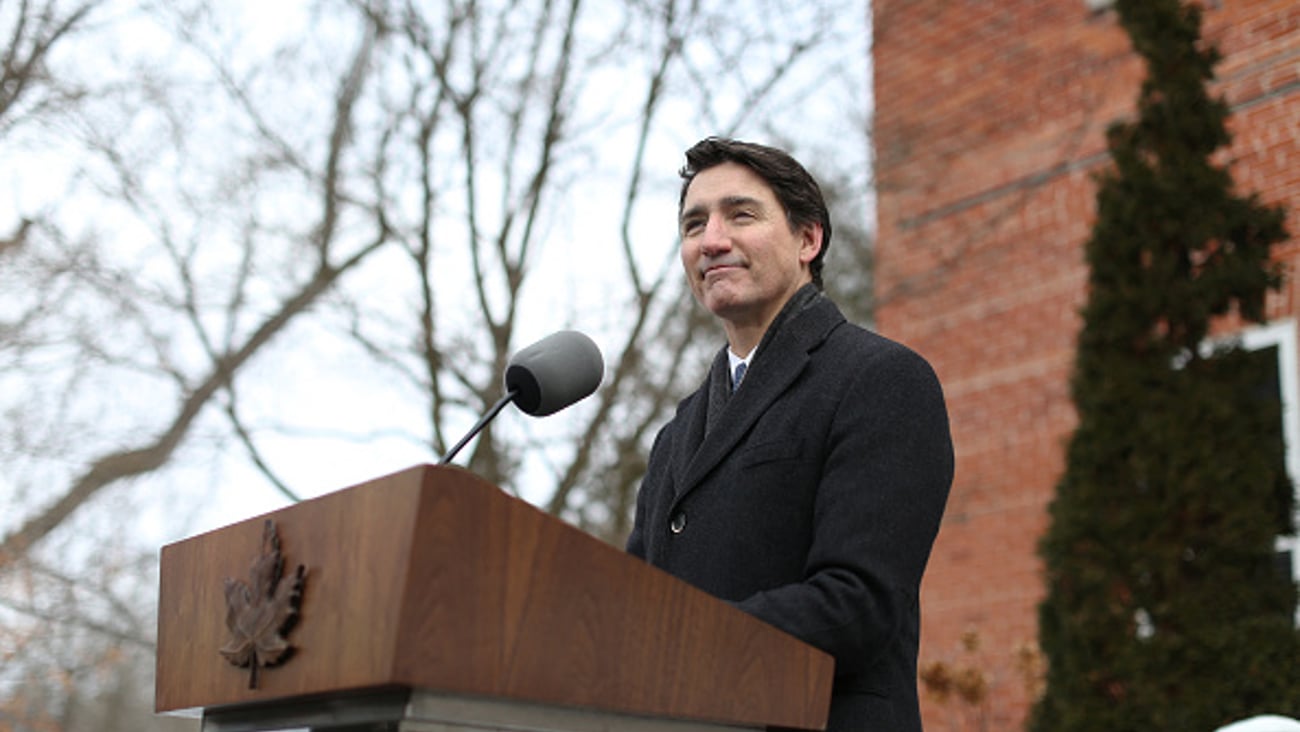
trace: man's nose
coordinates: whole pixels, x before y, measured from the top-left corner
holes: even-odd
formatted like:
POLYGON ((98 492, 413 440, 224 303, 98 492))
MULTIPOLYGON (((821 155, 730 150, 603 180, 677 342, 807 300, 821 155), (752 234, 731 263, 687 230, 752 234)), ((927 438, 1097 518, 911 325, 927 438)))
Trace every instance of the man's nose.
POLYGON ((731 247, 730 237, 722 217, 712 216, 707 221, 700 240, 702 253, 706 256, 713 256, 729 251, 731 247))

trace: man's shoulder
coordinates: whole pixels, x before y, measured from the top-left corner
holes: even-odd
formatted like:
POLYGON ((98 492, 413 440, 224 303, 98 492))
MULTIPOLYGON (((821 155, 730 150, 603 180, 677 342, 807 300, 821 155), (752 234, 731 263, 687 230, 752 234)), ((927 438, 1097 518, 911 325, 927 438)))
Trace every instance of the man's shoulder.
POLYGON ((825 359, 854 363, 862 367, 868 366, 890 370, 895 369, 933 373, 933 368, 926 358, 904 343, 864 327, 845 321, 835 328, 828 336, 819 351, 825 359))
POLYGON ((916 354, 913 350, 903 343, 870 328, 846 320, 842 320, 828 332, 827 342, 838 348, 870 353, 899 354, 916 354))
POLYGON ((845 338, 858 347, 866 350, 901 353, 916 353, 903 342, 866 327, 849 322, 845 322, 837 331, 842 331, 845 338))
POLYGON ((817 293, 807 299, 801 309, 782 324, 782 330, 771 345, 771 350, 779 358, 788 358, 805 351, 813 361, 831 365, 835 369, 851 367, 894 368, 932 373, 932 368, 926 359, 904 343, 846 319, 836 303, 824 293, 817 293))

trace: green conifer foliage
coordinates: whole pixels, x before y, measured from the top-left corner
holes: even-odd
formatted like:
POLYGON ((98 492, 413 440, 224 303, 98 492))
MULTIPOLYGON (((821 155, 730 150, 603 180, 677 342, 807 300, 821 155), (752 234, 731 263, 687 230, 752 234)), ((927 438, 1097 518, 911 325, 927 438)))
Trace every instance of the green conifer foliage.
POLYGON ((1119 20, 1148 66, 1135 121, 1113 125, 1107 136, 1113 166, 1098 177, 1098 216, 1086 249, 1090 286, 1071 385, 1079 419, 1040 548, 1046 571, 1047 596, 1040 607, 1040 642, 1048 663, 1047 684, 1028 725, 1036 732, 1139 731, 1209 732, 1232 720, 1267 712, 1300 716, 1300 639, 1295 626, 1296 586, 1276 562, 1275 538, 1291 532, 1293 490, 1284 468, 1278 398, 1267 385, 1276 375, 1276 357, 1229 348, 1203 352, 1214 318, 1230 315, 1261 322, 1266 292, 1280 286, 1280 270, 1269 259, 1270 246, 1285 239, 1284 211, 1234 193, 1230 173, 1217 155, 1228 144, 1227 105, 1206 93, 1219 55, 1200 40, 1201 12, 1176 0, 1116 0, 1119 20))

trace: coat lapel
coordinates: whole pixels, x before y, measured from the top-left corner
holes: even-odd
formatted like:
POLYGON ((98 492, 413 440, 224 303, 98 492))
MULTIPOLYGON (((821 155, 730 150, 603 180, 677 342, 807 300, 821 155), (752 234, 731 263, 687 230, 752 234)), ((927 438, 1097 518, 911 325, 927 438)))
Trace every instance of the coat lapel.
POLYGON ((823 342, 835 325, 845 321, 835 304, 810 285, 794 296, 762 341, 745 376, 741 390, 725 401, 720 415, 707 415, 710 391, 717 387, 719 378, 729 386, 726 351, 725 346, 715 359, 707 381, 692 401, 685 436, 675 463, 681 472, 675 481, 677 500, 696 487, 726 458, 777 398, 791 386, 807 366, 811 353, 823 342))
POLYGON ((702 386, 679 405, 677 414, 674 419, 682 425, 682 435, 674 441, 671 462, 673 492, 675 497, 680 496, 684 491, 686 471, 698 453, 708 431, 708 424, 709 403, 719 379, 727 379, 727 349, 725 345, 717 354, 702 386))

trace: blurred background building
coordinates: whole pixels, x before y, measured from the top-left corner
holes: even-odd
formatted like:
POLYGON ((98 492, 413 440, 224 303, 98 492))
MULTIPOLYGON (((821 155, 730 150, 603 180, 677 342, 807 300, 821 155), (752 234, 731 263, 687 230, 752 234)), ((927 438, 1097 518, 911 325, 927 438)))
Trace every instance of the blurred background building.
MULTIPOLYGON (((1068 386, 1086 284, 1083 250, 1095 213, 1093 174, 1107 165, 1106 125, 1132 115, 1144 69, 1106 0, 1010 0, 994 3, 959 0, 873 0, 875 141, 878 194, 877 324, 881 331, 916 348, 933 362, 946 389, 957 453, 957 477, 923 592, 925 615, 921 663, 927 729, 1019 729, 1038 688, 1037 605, 1044 594, 1036 545, 1047 524, 1046 510, 1063 467, 1064 444, 1076 422, 1068 386)), ((1217 0, 1205 3, 1203 38, 1223 53, 1213 93, 1224 96, 1232 109, 1230 167, 1240 192, 1257 191, 1265 203, 1285 205, 1292 239, 1275 251, 1289 273, 1286 284, 1269 302, 1269 325, 1238 333, 1247 347, 1276 353, 1291 473, 1296 476, 1296 321, 1300 284, 1294 263, 1300 253, 1300 5, 1290 0, 1217 0)), ((1279 565, 1300 576, 1295 540, 1279 540, 1279 565)))

